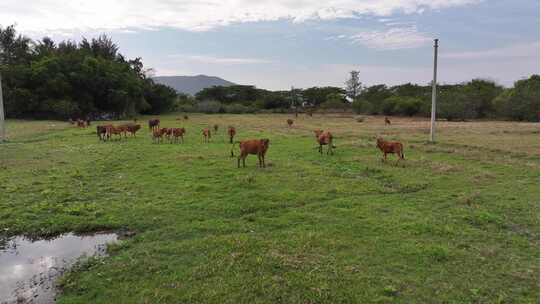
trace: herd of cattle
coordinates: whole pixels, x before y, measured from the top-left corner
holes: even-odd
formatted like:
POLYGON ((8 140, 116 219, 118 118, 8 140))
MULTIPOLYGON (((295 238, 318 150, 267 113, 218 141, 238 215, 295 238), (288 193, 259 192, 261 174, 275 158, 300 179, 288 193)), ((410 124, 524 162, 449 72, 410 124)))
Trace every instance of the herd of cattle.
MULTIPOLYGON (((265 160, 265 156, 269 146, 269 139, 257 139, 240 141, 234 142, 236 131, 235 127, 229 126, 227 132, 229 137, 229 141, 232 145, 231 152, 231 157, 234 157, 233 149, 237 143, 240 149, 240 154, 238 157, 238 167, 240 167, 240 160, 245 168, 245 158, 250 154, 257 155, 259 160, 259 166, 263 168, 266 167, 265 160)), ((136 120, 132 123, 128 123, 115 126, 111 124, 96 126, 96 132, 100 141, 107 141, 113 139, 115 135, 119 139, 123 137, 127 139, 128 135, 135 137, 137 132, 141 129, 141 125, 137 124, 136 120)), ((185 128, 160 128, 160 119, 152 119, 148 121, 149 130, 151 133, 153 143, 162 143, 165 138, 170 143, 175 143, 184 142, 185 128)), ((377 146, 384 155, 383 161, 387 160, 387 154, 396 154, 399 160, 404 160, 403 144, 399 142, 394 142, 386 141, 379 137, 377 140, 377 146)), ((333 143, 334 138, 331 132, 318 129, 313 131, 318 145, 318 151, 323 154, 323 146, 327 146, 327 154, 334 154, 335 145, 333 143)), ((90 126, 90 120, 79 119, 75 120, 70 119, 70 123, 75 124, 79 127, 84 128, 90 126)), ((202 133, 204 142, 207 143, 211 141, 212 132, 210 128, 203 128, 202 133)), ((294 122, 292 119, 287 119, 287 126, 291 128, 294 122)), ((220 126, 214 124, 213 130, 216 134, 220 126)), ((391 124, 390 120, 385 116, 385 125, 391 124)), ((186 115, 183 119, 188 119, 186 115)))

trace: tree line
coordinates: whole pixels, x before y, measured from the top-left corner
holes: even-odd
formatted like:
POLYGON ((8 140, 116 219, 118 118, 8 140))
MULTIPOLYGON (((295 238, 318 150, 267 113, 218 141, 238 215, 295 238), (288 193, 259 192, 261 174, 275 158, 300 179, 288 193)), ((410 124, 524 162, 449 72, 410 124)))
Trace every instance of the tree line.
MULTIPOLYGON (((57 43, 46 37, 37 42, 18 34, 13 26, 0 29, 0 73, 2 73, 6 112, 7 117, 31 118, 106 117, 112 118, 127 117, 138 114, 158 114, 174 111, 214 113, 242 113, 332 110, 353 111, 364 114, 416 116, 429 116, 431 109, 431 85, 405 84, 389 87, 383 84, 365 87, 361 84, 359 71, 352 71, 344 88, 331 86, 277 91, 272 91, 244 85, 218 86, 204 89, 194 96, 182 94, 167 86, 155 83, 147 74, 140 58, 129 60, 118 52, 118 46, 108 37, 104 35, 77 43, 68 40, 57 43)), ((439 85, 438 90, 438 117, 450 120, 480 119, 484 118, 529 121, 540 121, 540 75, 534 75, 529 78, 517 81, 512 88, 505 88, 491 80, 475 79, 465 83, 450 85, 439 85)))
POLYGON ((90 40, 84 39, 78 43, 69 40, 56 43, 48 37, 35 41, 17 33, 13 25, 0 29, 0 70, 2 74, 6 115, 13 118, 52 118, 61 119, 77 117, 99 118, 104 116, 114 118, 131 116, 140 113, 163 113, 173 109, 177 98, 175 89, 156 83, 146 75, 143 64, 140 58, 129 60, 118 52, 118 46, 108 37, 104 35, 90 40))

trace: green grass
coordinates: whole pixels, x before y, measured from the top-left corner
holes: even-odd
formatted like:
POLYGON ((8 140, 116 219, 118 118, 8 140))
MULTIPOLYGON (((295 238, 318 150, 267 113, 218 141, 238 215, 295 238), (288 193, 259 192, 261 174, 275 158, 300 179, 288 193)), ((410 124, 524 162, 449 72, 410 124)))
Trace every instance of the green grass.
POLYGON ((137 236, 109 247, 111 255, 107 258, 90 260, 62 278, 63 293, 58 303, 538 303, 540 296, 540 149, 537 133, 540 125, 490 122, 440 124, 439 144, 426 144, 427 121, 395 119, 391 127, 385 127, 382 118, 370 117, 360 124, 352 117, 333 115, 298 118, 292 130, 286 127, 287 115, 194 115, 187 121, 178 121, 172 116, 161 117, 163 126, 185 126, 188 132, 185 144, 152 144, 145 125, 136 139, 99 143, 94 128, 82 130, 60 122, 8 121, 9 142, 0 146, 0 232, 6 236, 20 234, 41 236, 73 231, 81 232, 122 229, 135 230, 137 236), (232 124, 238 128, 238 139, 269 137, 271 141, 267 157, 268 169, 258 169, 255 155, 247 158, 247 168, 236 169, 236 159, 230 158, 230 145, 225 142, 225 127, 232 124), (406 161, 382 163, 373 139, 377 134, 404 141, 406 161), (335 156, 318 155, 312 131, 316 128, 330 129, 335 134, 337 147, 335 156), (202 144, 201 129, 216 123, 221 127, 211 144, 202 144))

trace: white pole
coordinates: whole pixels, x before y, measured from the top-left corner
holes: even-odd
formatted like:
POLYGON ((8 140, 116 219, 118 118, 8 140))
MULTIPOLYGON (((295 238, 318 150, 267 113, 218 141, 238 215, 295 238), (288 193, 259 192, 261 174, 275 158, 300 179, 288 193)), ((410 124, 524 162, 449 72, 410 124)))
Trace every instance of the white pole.
POLYGON ((435 126, 436 116, 436 110, 437 88, 437 73, 438 51, 438 39, 434 39, 434 70, 432 86, 432 100, 431 121, 430 142, 434 142, 435 140, 435 130, 436 124, 435 126))
POLYGON ((5 122, 4 109, 3 100, 2 87, 2 83, 1 72, 0 75, 0 143, 1 143, 6 140, 5 135, 5 122))

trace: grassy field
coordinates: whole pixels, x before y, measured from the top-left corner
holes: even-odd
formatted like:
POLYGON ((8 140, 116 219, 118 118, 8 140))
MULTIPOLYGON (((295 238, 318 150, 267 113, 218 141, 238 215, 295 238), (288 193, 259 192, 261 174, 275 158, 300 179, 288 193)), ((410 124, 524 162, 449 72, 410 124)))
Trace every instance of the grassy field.
POLYGON ((64 292, 58 303, 501 303, 540 303, 540 124, 500 122, 439 123, 438 144, 427 144, 429 122, 419 119, 394 118, 388 128, 381 117, 368 117, 361 123, 348 114, 297 118, 292 129, 286 127, 287 115, 192 115, 188 121, 175 120, 179 115, 161 116, 162 127, 184 126, 187 130, 186 144, 152 144, 146 125, 136 139, 99 143, 94 129, 78 129, 64 122, 7 121, 9 142, 0 146, 0 234, 52 235, 70 231, 80 232, 125 229, 136 231, 136 236, 110 248, 110 257, 89 262, 62 278, 64 292), (236 159, 230 159, 230 145, 225 142, 225 127, 236 125, 239 139, 270 137, 266 169, 259 169, 254 155, 247 158, 247 168, 236 169, 236 159), (396 163, 394 155, 384 164, 373 140, 377 135, 404 141, 406 162, 396 163), (336 155, 318 155, 312 129, 329 129, 335 134, 336 155), (218 123, 221 128, 210 144, 202 144, 201 129, 218 123))

